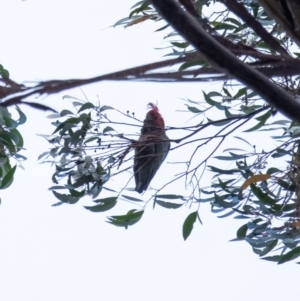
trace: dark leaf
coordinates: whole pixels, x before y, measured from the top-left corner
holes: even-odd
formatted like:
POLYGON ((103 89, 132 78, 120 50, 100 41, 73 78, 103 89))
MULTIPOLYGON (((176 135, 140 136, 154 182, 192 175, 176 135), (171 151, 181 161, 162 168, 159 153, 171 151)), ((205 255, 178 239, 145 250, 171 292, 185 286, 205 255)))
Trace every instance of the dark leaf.
POLYGON ((79 110, 78 113, 79 113, 87 109, 91 109, 95 107, 92 103, 88 102, 83 105, 82 106, 79 110))
POLYGON ((165 208, 171 209, 175 209, 179 208, 184 204, 179 204, 168 202, 157 200, 155 200, 156 203, 161 206, 165 208))
POLYGON ((97 203, 97 205, 93 206, 84 206, 84 208, 92 212, 102 212, 107 211, 111 209, 116 205, 117 201, 117 197, 107 197, 109 198, 105 198, 96 200, 93 201, 97 203))
POLYGON ((197 218, 197 211, 195 211, 188 215, 184 222, 183 226, 183 230, 182 231, 184 240, 186 240, 189 236, 191 233, 193 229, 193 226, 197 218))
POLYGON ((121 196, 124 197, 124 198, 134 202, 143 202, 143 200, 133 197, 124 195, 121 196))
POLYGON ((154 196, 157 198, 168 199, 184 199, 184 197, 180 195, 168 194, 160 194, 162 195, 158 195, 154 196))
POLYGON ((9 187, 12 183, 13 181, 13 177, 16 170, 16 167, 18 166, 15 166, 9 170, 5 175, 2 180, 0 185, 0 189, 5 189, 9 187))
POLYGON ((61 201, 62 202, 70 204, 74 204, 78 202, 80 199, 80 197, 74 197, 71 195, 62 194, 55 192, 57 191, 52 191, 55 197, 61 201))
POLYGON ((248 228, 247 224, 244 224, 244 225, 240 227, 237 231, 237 235, 236 233, 238 239, 244 239, 247 233, 248 228))
POLYGON ((144 212, 143 210, 141 211, 137 211, 134 209, 135 210, 130 210, 126 215, 114 216, 112 216, 108 217, 108 223, 112 224, 116 226, 123 227, 126 229, 130 226, 135 224, 141 219, 144 212))
POLYGON ((300 246, 299 246, 295 248, 281 256, 280 261, 279 259, 278 264, 280 264, 284 263, 288 261, 290 261, 300 256, 300 246))

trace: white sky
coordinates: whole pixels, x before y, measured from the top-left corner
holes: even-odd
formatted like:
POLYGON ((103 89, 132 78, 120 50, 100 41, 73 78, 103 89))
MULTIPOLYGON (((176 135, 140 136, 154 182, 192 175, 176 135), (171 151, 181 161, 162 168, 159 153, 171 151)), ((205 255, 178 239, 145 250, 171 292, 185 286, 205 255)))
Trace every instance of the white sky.
MULTIPOLYGON (((229 218, 221 220, 210 213, 210 205, 203 205, 200 212, 204 225, 195 224, 195 228, 186 242, 182 240, 181 231, 183 220, 191 212, 186 208, 171 210, 149 206, 140 222, 126 231, 105 223, 106 217, 112 213, 98 214, 84 210, 81 205, 50 207, 56 200, 47 187, 52 186, 50 165, 37 165, 37 157, 50 146, 35 133, 49 134, 53 129, 46 113, 22 107, 28 118, 28 123, 20 128, 25 139, 28 161, 24 162, 25 171, 18 169, 13 185, 7 190, 1 191, 0 222, 0 301, 107 300, 185 300, 189 299, 214 300, 279 300, 296 298, 298 294, 298 266, 292 263, 280 266, 260 260, 252 251, 247 243, 229 243, 228 240, 234 238, 236 230, 243 222, 229 218)), ((19 82, 52 79, 86 78, 151 62, 160 59, 164 52, 153 49, 167 44, 161 44, 164 33, 152 33, 161 25, 145 24, 126 29, 120 27, 105 29, 127 15, 130 7, 137 1, 116 0, 111 2, 91 1, 46 0, 42 1, 1 0, 1 34, 0 63, 10 71, 11 78, 19 82)), ((83 91, 91 101, 96 100, 98 95, 103 104, 114 106, 124 111, 130 110, 143 120, 147 103, 157 101, 168 125, 182 125, 190 116, 185 117, 175 111, 184 108, 182 98, 202 100, 202 89, 210 89, 216 84, 161 84, 117 82, 106 82, 83 87, 83 91)), ((61 98, 66 94, 82 98, 82 93, 78 88, 43 99, 44 103, 59 110, 69 104, 61 98)), ((169 174, 166 162, 153 181, 153 185, 169 174)), ((121 203, 117 212, 122 214, 135 206, 121 203)), ((178 190, 170 193, 185 193, 178 190)))

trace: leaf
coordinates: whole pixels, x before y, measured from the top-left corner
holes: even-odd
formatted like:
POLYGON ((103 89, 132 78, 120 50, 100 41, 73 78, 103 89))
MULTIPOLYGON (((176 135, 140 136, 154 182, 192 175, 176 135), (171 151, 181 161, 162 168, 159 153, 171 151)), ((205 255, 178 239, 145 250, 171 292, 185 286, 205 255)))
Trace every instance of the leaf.
POLYGON ((240 171, 237 169, 225 170, 212 166, 207 166, 212 172, 224 174, 230 175, 232 174, 237 173, 240 171))
POLYGON ((284 189, 290 191, 296 191, 296 185, 292 183, 289 183, 279 178, 277 178, 277 181, 280 186, 284 189))
POLYGON ((171 42, 172 45, 179 48, 186 48, 191 44, 188 42, 171 42))
POLYGON ((134 225, 136 223, 142 218, 144 211, 137 211, 134 209, 129 211, 128 212, 126 215, 112 216, 108 217, 108 223, 112 224, 116 226, 128 228, 128 226, 134 225))
POLYGON ((212 106, 215 106, 216 104, 220 104, 219 103, 213 100, 203 91, 202 90, 205 99, 208 104, 212 106))
POLYGON ((240 117, 243 115, 239 114, 233 114, 229 111, 228 107, 224 106, 224 110, 226 118, 229 118, 240 117))
POLYGON ((254 184, 250 184, 251 189, 253 193, 259 200, 263 204, 270 205, 274 205, 276 202, 277 201, 272 198, 266 193, 262 192, 262 190, 255 185, 254 184))
POLYGON ((246 235, 248 228, 247 224, 244 224, 244 225, 240 227, 237 231, 237 235, 236 233, 238 239, 244 239, 246 235))
POLYGON ((66 131, 65 127, 66 125, 70 125, 74 126, 74 125, 79 123, 79 118, 73 117, 71 118, 70 118, 59 124, 55 130, 52 134, 52 135, 58 132, 63 129, 66 131))
POLYGON ((182 232, 184 240, 186 240, 189 236, 191 233, 193 229, 194 224, 197 218, 197 211, 195 211, 188 215, 183 224, 183 228, 182 232))
POLYGON ((277 245, 278 241, 277 239, 273 240, 272 240, 268 242, 267 243, 266 247, 261 251, 260 256, 264 256, 268 253, 277 245))
POLYGON ((134 202, 143 202, 143 200, 133 197, 124 195, 121 196, 123 197, 134 202))
POLYGON ((281 170, 277 168, 272 167, 268 169, 266 173, 270 175, 278 172, 281 172, 281 170))
POLYGON ((67 109, 63 110, 60 112, 60 117, 63 117, 67 115, 74 115, 73 112, 72 112, 69 110, 65 110, 67 109))
POLYGON ((202 113, 202 111, 195 107, 192 107, 187 105, 187 107, 190 112, 198 114, 198 113, 202 113))
POLYGON ((276 255, 274 256, 270 256, 261 258, 261 259, 274 262, 278 262, 280 260, 281 256, 280 255, 276 255))
POLYGON ((242 199, 242 192, 251 184, 256 183, 261 181, 265 181, 271 177, 271 175, 269 174, 260 174, 258 175, 254 175, 245 180, 245 181, 241 187, 240 190, 239 195, 239 199, 242 199))
POLYGON ((168 199, 184 199, 184 197, 180 195, 170 194, 160 194, 162 195, 158 195, 154 196, 157 198, 168 199))
POLYGON ((3 67, 4 66, 0 64, 0 76, 3 78, 9 78, 9 71, 3 67))
POLYGON ((115 131, 112 127, 108 126, 104 128, 103 133, 104 135, 106 132, 115 131))
POLYGON ((198 66, 200 65, 201 66, 205 64, 206 62, 206 61, 202 59, 203 60, 198 60, 196 61, 183 63, 179 68, 179 71, 182 71, 187 69, 191 67, 198 66))
POLYGON ((116 205, 117 201, 117 197, 107 197, 109 198, 97 199, 99 200, 94 200, 94 202, 98 203, 97 205, 93 206, 84 206, 84 208, 92 212, 102 212, 107 211, 111 209, 116 205))
POLYGON ((227 194, 227 195, 218 196, 215 192, 214 203, 216 204, 223 208, 227 208, 225 209, 231 208, 237 205, 238 203, 237 201, 227 202, 223 200, 229 196, 231 196, 227 194))
POLYGON ((100 109, 100 112, 102 112, 106 110, 114 110, 114 108, 113 107, 104 105, 104 107, 103 105, 100 109))
POLYGON ((70 204, 74 204, 78 202, 80 198, 81 197, 74 197, 71 195, 62 194, 55 192, 57 191, 52 191, 52 192, 56 198, 65 203, 70 204))
POLYGON ((12 183, 13 181, 13 177, 16 170, 16 167, 18 166, 15 166, 9 170, 5 175, 2 180, 0 185, 0 189, 5 189, 9 187, 12 183))
POLYGON ((217 120, 213 120, 207 117, 208 122, 211 123, 212 123, 213 126, 222 126, 227 124, 231 122, 231 120, 230 119, 220 120, 222 121, 217 120))
POLYGON ((161 206, 168 209, 175 209, 179 208, 184 204, 179 204, 168 202, 157 200, 154 202, 161 206))
POLYGON ((246 140, 240 137, 236 136, 233 137, 236 139, 238 139, 246 143, 252 148, 253 146, 246 140))
POLYGON ((244 131, 245 132, 249 132, 257 130, 263 126, 264 126, 269 117, 273 116, 272 115, 272 111, 270 109, 269 111, 262 115, 256 118, 254 118, 260 122, 255 126, 249 129, 244 131))
POLYGON ((83 105, 82 106, 79 110, 78 113, 79 113, 87 109, 92 109, 96 107, 92 104, 93 103, 88 102, 83 105))
POLYGON ((239 89, 237 93, 233 96, 233 99, 236 99, 242 96, 243 95, 245 95, 246 97, 247 93, 247 87, 246 87, 239 89))
POLYGON ((18 110, 19 117, 18 121, 17 121, 19 125, 24 124, 26 122, 27 118, 26 116, 17 105, 16 108, 17 112, 18 110))
POLYGON ((288 261, 290 261, 300 256, 300 246, 299 246, 295 248, 285 254, 281 256, 280 261, 279 259, 278 264, 282 264, 288 261))

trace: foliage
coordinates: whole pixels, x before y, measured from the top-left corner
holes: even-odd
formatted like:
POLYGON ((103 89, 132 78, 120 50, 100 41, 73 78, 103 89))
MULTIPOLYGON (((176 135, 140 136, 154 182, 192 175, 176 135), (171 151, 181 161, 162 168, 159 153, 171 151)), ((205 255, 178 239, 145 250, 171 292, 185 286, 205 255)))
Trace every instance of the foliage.
MULTIPOLYGON (((300 160, 300 130, 297 123, 282 119, 268 122, 276 112, 264 104, 263 99, 248 87, 236 84, 228 82, 227 77, 217 77, 224 80, 222 90, 203 93, 206 106, 194 101, 188 101, 187 109, 201 121, 189 137, 196 135, 205 128, 218 125, 221 129, 211 137, 202 137, 188 142, 190 148, 192 143, 196 143, 195 150, 190 158, 184 175, 193 189, 190 197, 180 200, 191 203, 211 202, 212 210, 222 218, 233 215, 237 219, 247 219, 246 223, 237 230, 237 240, 245 240, 250 244, 254 252, 265 260, 274 261, 281 264, 299 257, 300 196, 299 192, 300 182, 299 172, 300 160), (212 157, 227 137, 239 129, 252 118, 257 122, 243 132, 276 131, 276 136, 272 136, 275 146, 267 151, 262 150, 258 151, 258 147, 252 147, 246 139, 238 136, 234 137, 248 144, 248 150, 232 149, 223 150, 226 154, 212 157), (200 148, 215 139, 220 139, 217 147, 203 161, 198 162, 195 155, 200 148), (212 185, 205 188, 201 187, 201 179, 203 175, 199 170, 202 165, 207 165, 206 172, 214 173, 212 185), (224 114, 224 118, 217 120, 209 119, 208 114, 214 109, 224 114), (220 168, 220 163, 211 163, 216 161, 225 163, 235 162, 235 169, 220 168), (266 256, 271 251, 276 255, 266 256)), ((298 47, 294 45, 295 41, 299 45, 299 35, 289 25, 291 15, 297 21, 297 12, 289 3, 280 8, 277 3, 270 14, 269 1, 247 1, 243 2, 229 1, 179 1, 186 11, 197 18, 201 17, 202 26, 218 41, 249 65, 253 66, 262 72, 271 76, 274 83, 292 95, 298 95, 300 84, 299 77, 278 72, 275 76, 271 74, 276 68, 271 60, 279 61, 285 58, 298 58, 298 47), (211 14, 205 15, 206 6, 218 4, 211 14), (226 7, 221 7, 218 2, 225 3, 226 7)), ((195 56, 192 62, 187 59, 174 73, 168 72, 169 78, 180 80, 187 79, 191 81, 216 79, 213 74, 214 67, 192 47, 188 41, 181 40, 179 34, 173 31, 166 35, 172 49, 168 55, 177 58, 195 56)), ((115 24, 127 27, 148 20, 160 21, 162 19, 148 1, 140 1, 133 7, 127 19, 123 19, 115 24)), ((190 234, 196 219, 196 211, 187 217, 183 227, 183 236, 185 240, 190 234)), ((165 208, 176 208, 169 203, 163 202, 165 208)), ((169 25, 163 25, 158 31, 168 29, 169 25)), ((182 143, 181 139, 175 142, 182 143)))
MULTIPOLYGON (((113 25, 129 27, 145 22, 160 22, 157 31, 167 31, 165 38, 170 44, 165 49, 171 49, 166 60, 85 80, 52 81, 39 83, 35 86, 25 87, 9 81, 11 89, 5 92, 5 106, 15 104, 22 99, 17 93, 23 91, 23 97, 39 94, 48 94, 85 84, 105 80, 142 80, 166 82, 185 82, 222 81, 222 86, 214 91, 203 91, 202 100, 185 100, 185 106, 195 123, 181 128, 169 127, 167 131, 178 131, 184 135, 171 141, 173 145, 171 153, 183 148, 187 155, 178 166, 177 173, 160 186, 146 202, 133 196, 127 186, 132 178, 132 157, 130 153, 137 145, 135 129, 141 126, 141 120, 105 105, 77 100, 73 102, 77 112, 65 111, 49 116, 58 120, 53 123, 55 129, 52 135, 43 135, 51 145, 50 151, 44 153, 38 158, 55 166, 52 178, 55 185, 50 188, 59 202, 54 205, 74 204, 90 195, 95 204, 83 207, 92 212, 102 212, 110 210, 122 199, 143 207, 138 210, 134 208, 123 215, 114 215, 108 218, 108 223, 126 228, 138 222, 142 217, 146 207, 150 200, 156 205, 169 209, 177 209, 185 205, 193 207, 183 223, 182 235, 185 240, 189 237, 197 219, 201 222, 199 210, 201 203, 210 203, 213 212, 221 218, 232 216, 247 222, 238 229, 234 241, 246 241, 262 259, 282 263, 296 259, 300 254, 299 238, 300 216, 299 188, 300 184, 300 129, 297 122, 284 119, 277 113, 277 109, 299 121, 296 97, 299 93, 300 85, 299 53, 298 10, 285 1, 278 2, 270 13, 269 0, 255 1, 179 0, 183 12, 191 15, 205 33, 235 59, 223 64, 218 61, 219 53, 213 53, 210 57, 191 41, 185 31, 176 30, 176 22, 172 24, 175 30, 162 18, 163 6, 176 1, 170 0, 162 2, 143 0, 133 6, 128 16, 113 25), (258 141, 255 147, 246 140, 250 132, 260 136, 272 131, 273 145, 264 150, 258 141), (169 185, 182 179, 185 183, 186 195, 170 194, 168 190, 169 185), (107 186, 121 174, 129 174, 128 181, 121 189, 107 186), (250 70, 250 75, 263 75, 268 90, 260 80, 252 79, 251 85, 244 80, 244 70, 250 70), (246 147, 242 148, 228 148, 221 151, 225 141, 229 138, 246 147), (197 155, 208 145, 213 147, 205 157, 197 155), (242 70, 232 70, 227 65, 238 61, 242 70), (203 179, 212 176, 211 184, 208 188, 203 179), (126 122, 120 122, 118 117, 120 113, 126 122), (281 100, 276 91, 280 92, 285 98, 281 100), (158 13, 155 7, 160 7, 162 14, 158 13), (125 189, 129 190, 128 195, 123 194, 125 189), (279 103, 271 100, 279 98, 279 103), (106 195, 99 197, 106 190, 106 195)), ((10 147, 5 145, 5 156, 15 156, 21 146, 9 134, 10 147)), ((3 123, 5 133, 14 130, 9 124, 3 123)), ((7 74, 1 65, 0 71, 3 77, 7 74)))
MULTIPOLYGON (((12 184, 17 165, 17 164, 22 168, 21 162, 27 158, 19 153, 23 148, 24 143, 23 138, 21 134, 18 130, 18 126, 24 124, 26 121, 26 116, 17 105, 16 107, 16 111, 20 117, 16 120, 14 119, 8 109, 0 106, 0 189, 6 189, 12 184), (12 158, 16 162, 16 166, 12 166, 12 158)), ((9 79, 9 73, 0 63, 0 77, 4 79, 9 79)))

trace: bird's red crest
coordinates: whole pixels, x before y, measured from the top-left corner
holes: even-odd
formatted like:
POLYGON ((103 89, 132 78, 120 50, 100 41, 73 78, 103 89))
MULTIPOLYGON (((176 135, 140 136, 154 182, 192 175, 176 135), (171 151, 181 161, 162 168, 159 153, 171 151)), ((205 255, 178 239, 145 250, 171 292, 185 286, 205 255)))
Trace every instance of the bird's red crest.
POLYGON ((153 110, 159 112, 158 108, 155 104, 151 103, 149 103, 148 106, 148 108, 153 110))
POLYGON ((150 110, 147 114, 146 119, 150 119, 152 124, 158 127, 163 128, 165 127, 164 122, 164 121, 161 114, 160 115, 158 107, 154 104, 149 102, 148 107, 150 110), (147 117, 148 115, 149 117, 149 118, 147 117))

